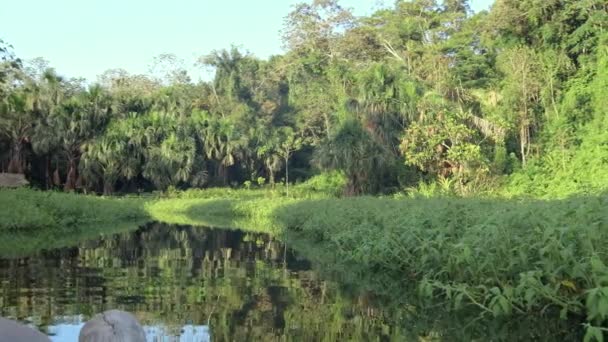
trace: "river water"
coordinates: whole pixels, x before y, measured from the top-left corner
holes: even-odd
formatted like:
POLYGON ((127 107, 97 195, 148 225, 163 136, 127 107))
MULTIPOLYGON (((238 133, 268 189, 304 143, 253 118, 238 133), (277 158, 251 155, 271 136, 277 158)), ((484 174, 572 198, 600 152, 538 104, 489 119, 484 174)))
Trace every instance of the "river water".
POLYGON ((0 242, 0 316, 22 322, 49 335, 52 341, 77 341, 80 328, 95 314, 111 309, 119 309, 133 313, 143 325, 148 341, 479 341, 580 340, 582 326, 553 319, 539 322, 524 317, 499 320, 489 316, 480 321, 478 312, 452 312, 442 303, 418 302, 414 293, 406 291, 407 283, 399 279, 386 279, 337 260, 331 261, 331 251, 308 242, 296 248, 317 261, 312 262, 270 235, 240 231, 152 223, 136 229, 93 238, 95 230, 87 230, 72 237, 55 234, 60 240, 37 235, 5 235, 0 242), (60 243, 71 247, 45 250, 43 246, 56 246, 60 243))
POLYGON ((95 314, 110 309, 120 309, 133 313, 144 326, 149 341, 205 341, 340 340, 390 340, 391 328, 385 324, 380 312, 369 305, 364 298, 344 295, 336 283, 322 279, 311 267, 310 263, 269 235, 218 229, 150 224, 135 231, 104 236, 66 248, 36 252, 26 257, 0 259, 0 316, 23 322, 48 334, 53 341, 76 341, 81 326, 95 314))

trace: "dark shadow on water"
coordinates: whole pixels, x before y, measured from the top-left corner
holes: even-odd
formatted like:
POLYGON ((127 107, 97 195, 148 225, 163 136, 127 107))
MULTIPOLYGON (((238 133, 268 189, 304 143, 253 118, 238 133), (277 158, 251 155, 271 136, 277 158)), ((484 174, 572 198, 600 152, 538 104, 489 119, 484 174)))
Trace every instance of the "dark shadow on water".
POLYGON ((20 230, 16 231, 10 230, 4 230, 0 231, 0 257, 5 259, 26 257, 44 251, 48 251, 60 248, 76 246, 83 241, 97 238, 101 236, 134 231, 138 229, 138 224, 133 222, 123 224, 101 225, 93 227, 68 228, 44 229, 29 231, 20 230))

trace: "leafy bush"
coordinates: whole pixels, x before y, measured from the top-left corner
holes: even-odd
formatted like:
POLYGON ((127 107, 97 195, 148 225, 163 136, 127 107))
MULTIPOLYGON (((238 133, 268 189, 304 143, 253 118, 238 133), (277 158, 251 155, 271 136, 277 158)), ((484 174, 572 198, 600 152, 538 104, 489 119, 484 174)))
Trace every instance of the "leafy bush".
POLYGON ((346 177, 343 172, 337 171, 332 171, 330 172, 325 172, 311 178, 302 184, 298 184, 295 188, 301 192, 320 193, 330 196, 340 197, 343 192, 347 182, 346 177))
POLYGON ((601 295, 608 285, 608 255, 603 251, 608 239, 608 195, 597 197, 577 198, 560 201, 519 201, 462 199, 396 200, 365 198, 342 200, 304 201, 278 210, 276 218, 287 231, 294 231, 312 241, 325 241, 337 255, 337 259, 363 266, 368 272, 407 283, 416 283, 421 296, 445 298, 456 308, 467 304, 477 306, 482 312, 497 316, 515 314, 545 314, 563 318, 574 316, 602 322, 608 317, 608 310, 601 295))
POLYGON ((581 144, 572 151, 554 151, 542 159, 529 164, 526 168, 511 176, 508 183, 502 192, 509 197, 518 196, 530 196, 546 198, 564 198, 576 194, 597 194, 608 190, 608 116, 599 116, 585 127, 581 144))

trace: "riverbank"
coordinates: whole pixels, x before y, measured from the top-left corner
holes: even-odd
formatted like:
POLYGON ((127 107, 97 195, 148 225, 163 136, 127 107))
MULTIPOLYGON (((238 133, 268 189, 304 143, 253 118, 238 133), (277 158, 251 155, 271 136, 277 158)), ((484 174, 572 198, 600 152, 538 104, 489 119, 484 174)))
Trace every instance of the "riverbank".
POLYGON ((604 251, 608 240, 608 195, 576 197, 560 200, 522 200, 447 198, 423 199, 395 199, 366 197, 341 199, 318 195, 297 199, 283 197, 280 192, 245 190, 191 191, 172 195, 167 198, 103 198, 66 194, 21 190, 0 191, 0 204, 10 203, 12 210, 6 210, 4 205, 0 231, 42 231, 129 222, 135 227, 137 222, 155 220, 169 223, 246 229, 274 234, 290 244, 297 241, 316 247, 307 252, 312 258, 324 254, 318 263, 323 267, 342 271, 380 295, 392 296, 396 293, 417 293, 420 299, 443 303, 446 310, 475 309, 484 317, 528 317, 566 321, 577 327, 590 323, 587 333, 598 333, 608 317, 608 254, 604 251))
POLYGON ((571 321, 573 327, 588 323, 587 334, 598 334, 608 315, 608 255, 604 248, 608 241, 608 194, 548 201, 541 200, 471 199, 444 198, 440 199, 387 199, 367 197, 347 199, 310 199, 306 200, 255 198, 211 199, 176 199, 151 203, 147 210, 160 219, 171 217, 171 212, 178 212, 173 218, 174 223, 240 227, 282 235, 284 241, 302 240, 331 252, 320 264, 358 274, 353 278, 367 278, 375 292, 395 293, 416 291, 421 298, 444 303, 446 309, 476 308, 485 317, 529 316, 534 318, 571 321))
POLYGON ((19 189, 0 189, 0 232, 10 231, 17 232, 38 231, 48 229, 60 229, 131 223, 144 222, 149 218, 144 208, 145 199, 137 198, 117 198, 80 195, 50 191, 38 191, 25 188, 19 189))
POLYGON ((150 217, 145 211, 144 205, 147 200, 136 198, 108 198, 47 191, 37 191, 25 188, 19 189, 0 189, 0 256, 5 257, 17 257, 27 255, 42 250, 74 245, 84 240, 94 238, 102 234, 132 230, 149 221, 150 217))

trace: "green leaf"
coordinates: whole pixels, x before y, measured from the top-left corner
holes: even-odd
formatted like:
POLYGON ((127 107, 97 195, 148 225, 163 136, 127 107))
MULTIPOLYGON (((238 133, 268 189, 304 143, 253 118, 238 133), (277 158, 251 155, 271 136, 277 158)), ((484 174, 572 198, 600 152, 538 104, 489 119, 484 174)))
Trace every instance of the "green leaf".
POLYGON ((586 331, 583 342, 603 342, 604 340, 603 332, 600 328, 589 325, 587 325, 586 330, 586 331))

